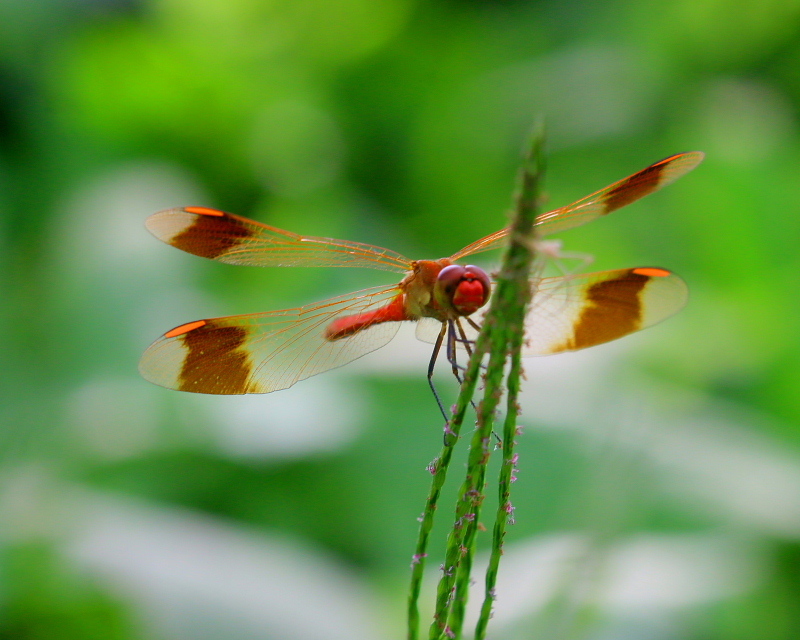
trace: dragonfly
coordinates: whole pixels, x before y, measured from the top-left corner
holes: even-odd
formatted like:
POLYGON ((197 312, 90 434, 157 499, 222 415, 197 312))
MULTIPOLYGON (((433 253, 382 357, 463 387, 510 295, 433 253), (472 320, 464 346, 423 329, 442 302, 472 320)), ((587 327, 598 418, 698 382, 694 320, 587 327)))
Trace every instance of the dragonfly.
MULTIPOLYGON (((205 394, 237 394, 268 393, 290 387, 299 381, 346 364, 389 343, 403 322, 416 322, 416 338, 434 345, 426 377, 444 417, 448 419, 431 378, 443 344, 454 374, 460 379, 456 351, 474 343, 494 285, 490 276, 478 266, 461 263, 465 258, 504 246, 510 229, 504 228, 438 260, 411 260, 392 250, 352 241, 300 235, 216 209, 196 205, 162 210, 147 218, 146 227, 158 239, 185 252, 228 264, 267 267, 351 267, 377 269, 403 274, 401 281, 391 286, 376 287, 296 308, 191 321, 167 331, 144 352, 139 367, 142 377, 165 388, 205 394)), ((657 323, 679 311, 688 299, 685 281, 665 268, 638 267, 581 274, 564 274, 553 277, 534 277, 531 281, 533 298, 525 319, 524 356, 547 355, 587 348, 614 340, 657 323)), ((619 209, 663 187, 695 168, 704 157, 700 151, 673 155, 571 204, 539 215, 535 222, 537 236, 543 237, 582 225, 619 209)))

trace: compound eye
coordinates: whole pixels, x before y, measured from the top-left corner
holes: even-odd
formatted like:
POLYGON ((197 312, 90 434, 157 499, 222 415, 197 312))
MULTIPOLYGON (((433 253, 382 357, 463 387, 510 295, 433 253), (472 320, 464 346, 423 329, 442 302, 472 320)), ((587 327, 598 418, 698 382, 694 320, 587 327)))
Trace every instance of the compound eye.
POLYGON ((491 282, 487 273, 482 269, 473 265, 467 265, 464 269, 464 278, 469 280, 473 279, 478 281, 482 284, 486 294, 486 298, 488 298, 491 288, 491 282))
POLYGON ((461 281, 466 270, 466 268, 460 265, 450 265, 440 270, 436 280, 443 286, 445 290, 452 290, 461 281))

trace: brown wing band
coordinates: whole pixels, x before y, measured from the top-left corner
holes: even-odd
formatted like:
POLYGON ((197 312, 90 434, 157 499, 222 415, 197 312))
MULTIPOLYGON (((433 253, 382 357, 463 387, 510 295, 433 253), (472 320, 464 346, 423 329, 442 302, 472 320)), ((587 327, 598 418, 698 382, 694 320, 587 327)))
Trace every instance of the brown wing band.
POLYGON ((605 212, 607 214, 623 207, 657 190, 661 179, 662 171, 666 163, 671 162, 671 157, 661 162, 650 166, 623 181, 606 195, 605 212))
POLYGON ((169 242, 174 247, 199 256, 213 259, 228 252, 232 248, 238 246, 245 239, 252 236, 253 232, 245 225, 233 217, 226 215, 219 215, 196 214, 196 219, 191 225, 172 238, 169 242))
POLYGON ((632 270, 622 278, 598 282, 590 286, 586 292, 585 306, 573 328, 573 335, 564 343, 550 350, 555 353, 570 350, 577 350, 611 341, 641 329, 642 307, 640 294, 651 277, 632 270))
POLYGON ((247 351, 241 348, 247 337, 247 328, 239 327, 218 326, 213 320, 208 320, 202 325, 183 334, 181 338, 187 351, 179 377, 179 390, 211 394, 244 394, 258 391, 248 382, 252 369, 252 364, 247 351))

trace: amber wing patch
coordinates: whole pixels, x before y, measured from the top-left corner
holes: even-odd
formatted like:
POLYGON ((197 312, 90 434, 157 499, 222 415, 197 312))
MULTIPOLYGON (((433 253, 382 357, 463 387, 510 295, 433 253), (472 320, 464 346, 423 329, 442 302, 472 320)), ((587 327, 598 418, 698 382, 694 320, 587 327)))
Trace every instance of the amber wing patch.
MULTIPOLYGON (((571 204, 539 215, 535 223, 540 236, 546 236, 582 225, 625 206, 673 182, 693 169, 703 160, 704 155, 700 152, 689 152, 668 157, 628 177, 571 204)), ((470 255, 502 247, 507 241, 508 229, 502 229, 465 247, 451 256, 451 260, 455 261, 470 255)))
POLYGON ((629 177, 620 183, 607 194, 605 204, 606 213, 610 213, 627 205, 657 190, 660 182, 662 170, 666 161, 662 161, 649 167, 629 177))
POLYGON ((213 259, 223 255, 239 245, 244 240, 252 236, 252 232, 250 228, 232 216, 220 215, 197 214, 192 224, 171 238, 168 242, 174 247, 199 256, 213 259))
POLYGON ((597 282, 587 288, 584 305, 575 324, 571 338, 562 345, 555 347, 553 351, 576 350, 610 341, 641 329, 642 308, 640 295, 646 283, 651 279, 647 276, 635 273, 631 271, 621 278, 597 282))
POLYGON ((179 376, 179 390, 211 394, 239 394, 257 392, 249 382, 252 366, 248 351, 244 347, 247 337, 247 328, 240 326, 223 326, 210 319, 198 327, 185 333, 181 337, 186 353, 179 376))
POLYGON ((154 342, 143 355, 138 369, 145 379, 168 388, 199 393, 224 394, 266 393, 287 388, 299 381, 350 362, 389 342, 406 316, 393 313, 397 306, 389 304, 401 294, 398 286, 369 289, 298 308, 262 313, 193 321, 172 329, 154 342), (380 313, 358 330, 340 339, 331 340, 326 330, 340 318, 368 318, 376 309, 380 313))
POLYGON ((608 342, 653 325, 676 313, 685 305, 689 292, 683 280, 668 270, 654 267, 634 268, 542 279, 536 289, 526 320, 526 343, 522 350, 525 355, 544 355, 581 349, 608 342))

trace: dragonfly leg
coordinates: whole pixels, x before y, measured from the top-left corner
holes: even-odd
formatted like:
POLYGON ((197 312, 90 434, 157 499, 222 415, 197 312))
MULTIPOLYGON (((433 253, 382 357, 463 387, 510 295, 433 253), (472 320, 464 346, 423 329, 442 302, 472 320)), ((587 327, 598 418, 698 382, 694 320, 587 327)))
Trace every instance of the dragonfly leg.
POLYGON ((442 322, 442 327, 435 343, 431 359, 429 363, 427 376, 428 382, 434 396, 446 423, 449 421, 449 417, 445 410, 433 383, 432 377, 434 372, 435 364, 444 339, 446 328, 446 324, 442 322))
MULTIPOLYGON (((456 358, 456 341, 463 342, 471 358, 472 353, 469 345, 471 341, 467 340, 462 327, 459 322, 450 320, 448 323, 448 330, 447 357, 452 367, 453 373, 460 385, 463 383, 462 379, 459 373, 459 369, 466 370, 466 367, 459 364, 456 358), (458 326, 459 333, 461 334, 461 339, 456 337, 456 326, 458 326)), ((478 410, 474 401, 470 400, 470 404, 477 415, 478 410)))
POLYGON ((459 336, 455 338, 456 342, 464 345, 466 350, 468 351, 468 355, 471 356, 471 350, 470 348, 472 344, 473 346, 475 342, 474 340, 470 340, 464 336, 459 336))
POLYGON ((468 358, 472 358, 472 350, 471 346, 476 342, 468 339, 459 318, 455 320, 455 321, 460 337, 460 341, 464 346, 468 354, 468 358))
MULTIPOLYGON (((475 344, 476 340, 469 340, 459 319, 457 319, 456 322, 461 338, 459 341, 464 345, 471 359, 472 354, 472 350, 470 346, 475 344)), ((480 326, 475 323, 470 317, 463 318, 477 331, 480 332, 480 326)), ((480 367, 486 370, 487 366, 485 363, 481 363, 480 367)))
POLYGON ((460 385, 463 382, 459 372, 459 369, 463 370, 466 368, 457 362, 456 347, 457 336, 456 335, 455 324, 453 320, 447 320, 447 327, 448 329, 446 355, 448 361, 451 365, 453 373, 460 385))
MULTIPOLYGON (((455 321, 461 336, 461 341, 464 345, 471 359, 472 355, 472 351, 470 345, 475 343, 475 341, 468 340, 462 324, 460 322, 460 318, 455 321)), ((498 446, 502 446, 502 440, 498 434, 493 429, 492 433, 496 439, 498 446)), ((469 317, 464 318, 478 331, 479 327, 469 317)), ((477 414, 477 408, 473 401, 472 405, 477 414)), ((486 364, 481 364, 481 368, 486 368, 486 364)))
POLYGON ((465 319, 470 325, 470 326, 478 332, 480 332, 481 327, 476 323, 469 317, 465 317, 465 319))

